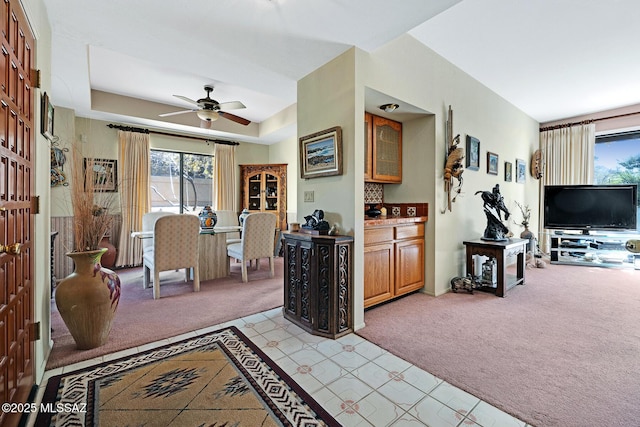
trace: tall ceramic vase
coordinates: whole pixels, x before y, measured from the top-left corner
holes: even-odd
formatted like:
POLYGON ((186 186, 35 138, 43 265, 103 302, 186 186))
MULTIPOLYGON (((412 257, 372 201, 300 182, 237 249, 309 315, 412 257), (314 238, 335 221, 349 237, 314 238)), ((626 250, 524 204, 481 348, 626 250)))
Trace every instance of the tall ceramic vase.
POLYGON ((102 267, 100 263, 102 255, 106 252, 106 248, 91 251, 66 253, 75 263, 75 271, 62 280, 56 288, 55 295, 56 305, 60 314, 76 343, 78 349, 89 349, 101 346, 108 340, 113 318, 119 302, 120 294, 120 278, 112 271, 102 267))
POLYGON ((520 235, 521 238, 525 239, 529 239, 529 241, 527 247, 527 252, 534 252, 535 254, 536 244, 534 238, 535 238, 534 234, 529 230, 528 225, 525 225, 525 229, 520 235))

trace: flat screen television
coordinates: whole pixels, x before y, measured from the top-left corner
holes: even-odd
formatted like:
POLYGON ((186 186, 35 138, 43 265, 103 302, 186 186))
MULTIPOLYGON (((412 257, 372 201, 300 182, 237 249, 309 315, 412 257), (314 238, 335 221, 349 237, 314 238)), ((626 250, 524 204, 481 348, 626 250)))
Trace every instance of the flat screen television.
POLYGON ((636 184, 627 185, 558 185, 544 186, 544 227, 549 229, 580 230, 587 235, 590 230, 635 230, 637 226, 638 204, 638 188, 636 184))

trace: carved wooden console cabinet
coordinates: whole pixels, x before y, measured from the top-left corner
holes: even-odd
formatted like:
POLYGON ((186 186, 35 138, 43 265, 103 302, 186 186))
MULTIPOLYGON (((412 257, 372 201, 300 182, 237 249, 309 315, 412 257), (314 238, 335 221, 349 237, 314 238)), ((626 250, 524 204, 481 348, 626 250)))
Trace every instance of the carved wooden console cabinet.
POLYGON ((297 232, 283 232, 284 244, 284 317, 310 333, 334 339, 353 331, 352 298, 353 291, 352 266, 353 238, 348 236, 309 235, 297 232))

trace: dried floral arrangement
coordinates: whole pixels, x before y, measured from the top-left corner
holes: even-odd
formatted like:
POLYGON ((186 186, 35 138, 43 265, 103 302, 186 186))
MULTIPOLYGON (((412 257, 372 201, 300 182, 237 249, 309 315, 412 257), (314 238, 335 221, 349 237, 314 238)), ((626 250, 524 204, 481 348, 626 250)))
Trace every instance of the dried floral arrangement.
POLYGON ((71 147, 73 163, 72 178, 70 185, 71 202, 74 220, 74 236, 72 252, 90 251, 100 249, 100 242, 110 230, 114 217, 108 212, 113 204, 115 195, 96 188, 93 171, 94 167, 92 159, 85 159, 87 163, 83 165, 83 157, 78 147, 71 147))
POLYGON ((522 222, 519 224, 525 227, 528 227, 530 219, 531 214, 531 210, 528 205, 523 205, 516 201, 515 202, 516 204, 520 210, 523 218, 522 222))

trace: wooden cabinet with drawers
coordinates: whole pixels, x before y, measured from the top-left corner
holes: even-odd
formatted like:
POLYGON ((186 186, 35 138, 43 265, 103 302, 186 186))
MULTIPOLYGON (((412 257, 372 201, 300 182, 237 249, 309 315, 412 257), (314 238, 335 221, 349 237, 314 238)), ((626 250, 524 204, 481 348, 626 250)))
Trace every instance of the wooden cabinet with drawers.
POLYGON ((402 123, 391 120, 368 113, 365 113, 365 181, 369 182, 390 183, 402 183, 402 123))
POLYGON ((424 269, 425 257, 424 222, 415 222, 415 223, 384 225, 369 227, 365 227, 364 234, 365 239, 364 246, 364 307, 366 308, 420 289, 425 285, 425 273, 424 269))

